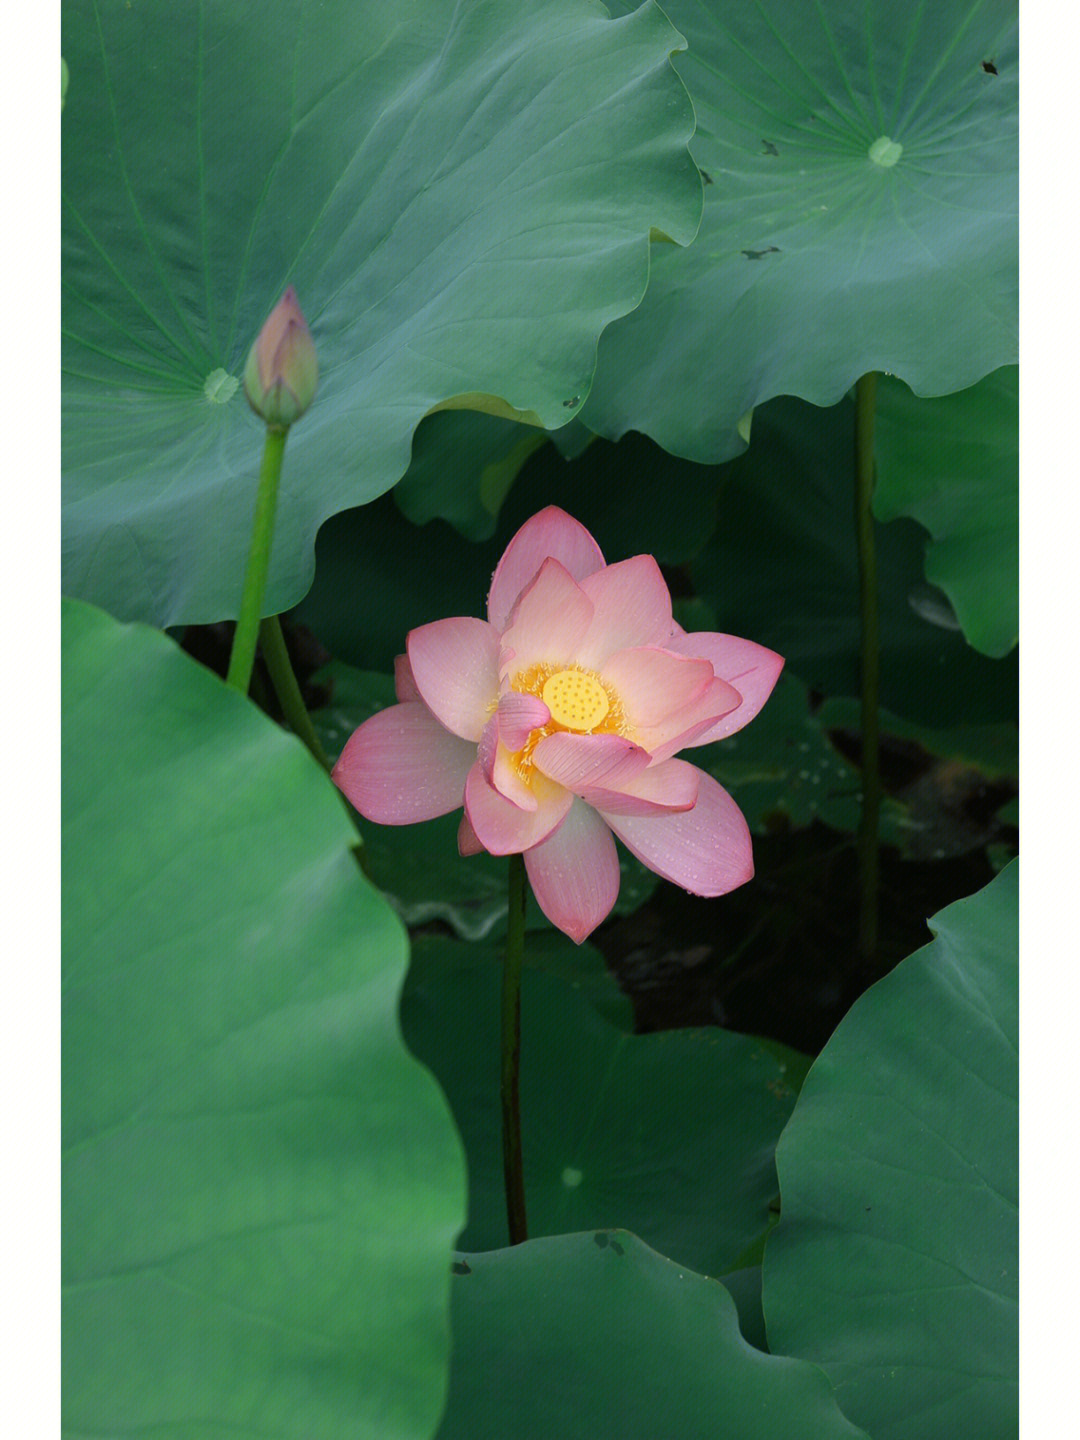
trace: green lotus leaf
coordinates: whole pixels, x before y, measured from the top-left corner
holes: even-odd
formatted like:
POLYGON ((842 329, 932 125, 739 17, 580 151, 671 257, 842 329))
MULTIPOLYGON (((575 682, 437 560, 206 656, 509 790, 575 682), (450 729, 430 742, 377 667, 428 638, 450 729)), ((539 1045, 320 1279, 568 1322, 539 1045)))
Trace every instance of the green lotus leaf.
POLYGON ((549 441, 541 464, 545 474, 555 474, 555 489, 561 488, 555 454, 567 460, 577 459, 597 437, 577 420, 551 432, 523 428, 520 424, 478 411, 441 411, 426 417, 415 434, 410 468, 394 488, 394 498, 403 514, 418 525, 437 517, 446 520, 464 537, 481 542, 494 533, 502 504, 526 462, 549 441))
MULTIPOLYGON (((633 1035, 600 1014, 594 997, 565 983, 549 955, 544 971, 527 966, 523 984, 521 1094, 525 1186, 531 1236, 624 1225, 680 1262, 715 1277, 732 1268, 769 1220, 769 1204, 777 1192, 772 1150, 795 1102, 783 1065, 757 1041, 714 1028, 633 1035)), ((501 947, 490 941, 467 945, 444 937, 417 935, 400 1015, 409 1049, 435 1073, 449 1100, 467 1149, 469 1173, 469 1223, 459 1242, 464 1250, 496 1249, 507 1243, 499 1115, 501 947)), ((563 936, 544 937, 553 952, 561 945, 570 974, 575 947, 563 936)))
POLYGON ((910 515, 933 536, 926 550, 926 579, 946 593, 968 642, 988 656, 1003 657, 1017 644, 1019 623, 1018 406, 1018 369, 1009 366, 992 374, 970 389, 937 399, 918 399, 902 383, 884 376, 879 386, 876 425, 877 476, 872 509, 882 521, 910 515))
POLYGON ((929 922, 936 940, 907 959, 857 1001, 811 1069, 776 1154, 782 1197, 781 1221, 765 1247, 763 1300, 771 1349, 819 1363, 833 1381, 842 1410, 879 1440, 1004 1440, 1017 1434, 1017 933, 1018 865, 1014 862, 976 895, 951 905, 929 922))
POLYGON ((812 1436, 816 1440, 867 1440, 839 1411, 824 1375, 802 1361, 762 1354, 741 1338, 735 1307, 724 1286, 672 1262, 623 1229, 532 1240, 494 1253, 460 1255, 454 1265, 453 1298, 454 1349, 448 1406, 437 1440, 549 1440, 553 1437, 618 1437, 622 1440, 689 1440, 712 1436, 733 1440, 812 1436))
POLYGON ((547 432, 480 412, 466 411, 442 411, 425 418, 415 433, 410 468, 394 488, 393 495, 404 516, 419 526, 436 517, 450 522, 467 540, 486 540, 494 533, 501 505, 524 463, 549 439, 547 432))
MULTIPOLYGON (((719 525, 704 551, 690 563, 689 574, 698 595, 711 605, 720 630, 745 635, 785 655, 788 669, 821 695, 857 695, 860 691, 860 633, 858 560, 853 513, 853 404, 847 399, 825 410, 794 399, 780 398, 756 411, 753 442, 746 454, 724 465, 719 525)), ((940 730, 958 724, 992 724, 1016 717, 1017 657, 994 661, 974 651, 964 639, 946 598, 923 578, 926 532, 912 520, 902 518, 874 526, 880 619, 881 705, 898 717, 940 730)))
POLYGON ((720 1277, 721 1283, 731 1296, 736 1305, 740 1331, 744 1339, 757 1350, 768 1353, 768 1341, 761 1299, 762 1287, 760 1263, 740 1268, 720 1277))
POLYGON ((302 746, 159 634, 72 601, 64 609, 64 1228, 65 1434, 203 1440, 242 1435, 308 1440, 312 1435, 428 1440, 444 1403, 449 1349, 448 1265, 464 1210, 462 1155, 443 1096, 403 1046, 395 1011, 408 948, 400 923, 358 872, 350 851, 352 830, 328 781, 302 746))
POLYGON ((164 625, 235 617, 250 534, 262 431, 237 385, 251 342, 286 286, 294 284, 319 350, 320 391, 289 441, 265 610, 293 605, 311 583, 315 529, 329 515, 383 493, 407 471, 412 434, 424 414, 445 406, 475 408, 553 428, 573 419, 590 389, 600 331, 639 302, 648 280, 650 230, 689 244, 701 219, 701 181, 686 149, 694 114, 669 57, 684 42, 652 0, 616 22, 596 0, 414 0, 389 6, 372 0, 328 0, 317 7, 232 0, 199 9, 68 0, 63 9, 64 53, 79 81, 63 120, 76 136, 64 148, 64 588, 119 615, 164 625))
POLYGON ((714 463, 744 449, 737 422, 750 408, 782 393, 833 405, 863 372, 882 369, 900 377, 920 396, 960 390, 1017 359, 1017 15, 1014 0, 947 0, 907 7, 888 0, 773 0, 733 5, 724 0, 670 0, 665 9, 689 43, 676 64, 693 100, 698 124, 691 148, 707 183, 701 234, 686 253, 656 245, 648 294, 639 310, 609 327, 601 338, 596 382, 579 418, 610 439, 640 429, 678 455, 714 463))

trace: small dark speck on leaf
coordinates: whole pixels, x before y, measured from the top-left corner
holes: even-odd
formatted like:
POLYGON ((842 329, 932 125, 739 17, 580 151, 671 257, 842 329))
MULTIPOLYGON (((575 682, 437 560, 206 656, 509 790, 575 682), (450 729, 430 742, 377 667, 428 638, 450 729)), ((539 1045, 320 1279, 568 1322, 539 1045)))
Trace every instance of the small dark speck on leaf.
POLYGON ((611 1247, 618 1256, 624 1256, 625 1252, 623 1247, 618 1242, 613 1240, 611 1243, 611 1247))
POLYGON ((981 64, 982 70, 988 74, 995 75, 999 74, 993 61, 985 60, 981 64))
POLYGON ((771 156, 778 156, 779 152, 776 146, 773 142, 767 140, 763 140, 763 154, 771 156))
POLYGON ((457 1260, 452 1263, 452 1273, 456 1275, 466 1275, 472 1273, 471 1268, 465 1261, 457 1260))
POLYGON ((580 403, 580 396, 575 396, 564 401, 563 404, 565 408, 572 408, 580 403))
POLYGON ((745 249, 741 251, 749 260, 759 260, 765 255, 772 253, 780 253, 779 247, 774 246, 770 246, 760 250, 745 249))
POLYGON ((605 1248, 608 1243, 608 1236, 602 1232, 598 1232, 594 1234, 594 1243, 600 1248, 605 1248))
POLYGON ((699 166, 699 169, 704 185, 711 185, 714 183, 710 174, 699 166))

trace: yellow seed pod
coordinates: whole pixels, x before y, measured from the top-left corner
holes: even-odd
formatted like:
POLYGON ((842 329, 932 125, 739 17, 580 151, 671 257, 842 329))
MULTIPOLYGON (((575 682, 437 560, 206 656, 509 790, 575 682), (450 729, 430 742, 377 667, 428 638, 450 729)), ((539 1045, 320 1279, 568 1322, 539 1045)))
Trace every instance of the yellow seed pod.
POLYGON ((592 730, 604 720, 610 709, 609 697, 599 680, 589 672, 566 669, 554 673, 543 686, 542 699, 547 706, 555 723, 571 730, 583 732, 592 730))

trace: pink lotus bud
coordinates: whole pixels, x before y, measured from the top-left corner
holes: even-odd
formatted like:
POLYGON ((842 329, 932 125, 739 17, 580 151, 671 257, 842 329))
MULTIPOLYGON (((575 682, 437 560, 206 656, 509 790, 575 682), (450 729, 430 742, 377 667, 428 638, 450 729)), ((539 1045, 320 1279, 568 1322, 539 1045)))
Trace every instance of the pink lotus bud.
POLYGON ((250 406, 272 427, 287 428, 305 413, 314 397, 318 380, 318 362, 313 340, 297 300, 295 289, 290 286, 268 318, 249 354, 244 373, 244 387, 250 406))

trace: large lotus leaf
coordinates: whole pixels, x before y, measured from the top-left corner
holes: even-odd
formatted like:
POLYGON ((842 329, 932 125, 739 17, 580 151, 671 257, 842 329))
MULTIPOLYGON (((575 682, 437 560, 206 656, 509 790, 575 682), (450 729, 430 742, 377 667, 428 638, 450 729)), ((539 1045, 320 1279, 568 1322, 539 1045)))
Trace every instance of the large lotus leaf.
POLYGON ((395 1012, 407 951, 401 924, 359 874, 349 851, 351 828, 325 777, 302 747, 159 634, 70 601, 64 615, 65 758, 64 1207, 65 1434, 156 1435, 166 1440, 219 1440, 241 1434, 300 1440, 316 1435, 423 1440, 432 1433, 445 1396, 449 1334, 447 1266, 464 1210, 462 1156, 444 1098, 403 1047, 395 1012))
POLYGON ((393 489, 394 499, 405 516, 419 526, 436 517, 448 521, 465 538, 478 541, 489 539, 496 529, 498 513, 511 486, 527 459, 549 440, 548 432, 478 411, 441 411, 427 417, 416 430, 409 469, 393 489))
POLYGON ((493 1253, 460 1256, 454 1266, 453 1299, 454 1350, 447 1412, 438 1433, 439 1440, 591 1440, 617 1436, 621 1440, 762 1440, 766 1439, 867 1440, 841 1413, 823 1374, 803 1361, 761 1354, 741 1338, 734 1304, 722 1285, 677 1265, 622 1229, 535 1240, 493 1253))
MULTIPOLYGON (((471 940, 505 933, 508 904, 507 860, 484 853, 462 858, 457 842, 461 811, 407 827, 380 825, 357 816, 357 826, 363 839, 365 872, 395 907, 407 925, 414 926, 441 919, 458 934, 471 940)), ((334 661, 317 677, 331 688, 331 702, 313 713, 313 722, 326 753, 336 759, 353 731, 369 716, 395 702, 392 677, 359 671, 334 661)), ((659 885, 659 878, 619 845, 620 887, 614 913, 625 914, 637 909, 659 885)), ((526 927, 548 929, 551 923, 528 892, 526 927)))
MULTIPOLYGON (((786 656, 788 669, 825 696, 859 694, 860 621, 857 552, 853 511, 854 406, 849 399, 825 410, 785 397, 755 412, 753 440, 747 453, 722 468, 727 482, 721 497, 721 522, 705 550, 688 567, 696 590, 713 607, 721 630, 748 636, 786 656)), ((927 585, 923 575, 924 532, 914 521, 899 519, 875 526, 880 619, 881 705, 900 717, 939 728, 959 723, 991 723, 1016 716, 1017 659, 989 660, 967 645, 943 596, 927 585)))
MULTIPOLYGON (((731 1268, 769 1220, 769 1203, 777 1193, 772 1149, 795 1101, 781 1065, 758 1041, 714 1028, 634 1035, 614 1026, 562 979, 527 967, 523 986, 521 1095, 524 1165, 530 1235, 554 1234, 623 1224, 680 1262, 714 1276, 731 1268)), ((436 1075, 448 1096, 466 1146, 469 1170, 469 1224, 459 1243, 468 1250, 497 1249, 507 1242, 500 1136, 499 1046, 501 949, 491 942, 467 945, 444 937, 417 936, 402 1002, 402 1025, 409 1047, 436 1075)))
POLYGON ((878 388, 876 431, 877 476, 873 504, 874 512, 882 521, 908 515, 922 524, 933 537, 926 551, 926 578, 947 594, 968 642, 987 655, 1002 657, 1017 643, 1019 621, 1018 406, 1018 369, 1008 366, 961 393, 931 400, 917 398, 902 383, 884 376, 878 388))
POLYGON ((596 0, 409 0, 327 0, 318 6, 233 0, 199 8, 67 0, 62 36, 72 79, 64 120, 65 588, 122 615, 165 623, 216 620, 237 614, 262 433, 235 383, 257 330, 287 284, 294 283, 318 344, 322 381, 315 403, 289 440, 266 606, 272 612, 296 602, 311 582, 313 534, 324 517, 386 491, 406 471, 413 429, 430 409, 452 403, 557 426, 573 418, 591 384, 599 331, 639 302, 648 280, 650 228, 688 244, 699 225, 702 184, 687 150, 693 110, 668 57, 683 41, 654 3, 616 22, 596 0))
POLYGON ((720 1277, 720 1282, 732 1297, 737 1309, 740 1331, 744 1339, 757 1350, 768 1353, 768 1341, 761 1300, 762 1285, 760 1264, 740 1268, 720 1277))
POLYGON ((699 123, 691 149, 707 178, 705 214, 697 242, 685 254, 655 246, 649 291, 639 311, 609 327, 601 339, 596 383, 580 418, 599 433, 615 438, 631 428, 645 431, 678 455, 720 461, 743 449, 736 422, 750 408, 783 393, 830 405, 865 371, 890 370, 923 396, 965 388, 1017 356, 1017 20, 1015 0, 941 0, 909 6, 892 0, 768 0, 742 5, 723 0, 671 0, 665 7, 690 46, 676 64, 691 94, 699 123))
POLYGON ((1017 864, 1013 863, 978 894, 949 906, 929 922, 937 938, 874 986, 851 1009, 806 1078, 793 1116, 776 1152, 782 1197, 782 1220, 765 1248, 764 1307, 771 1349, 817 1361, 836 1384, 839 1404, 878 1440, 999 1440, 1015 1436, 1017 1427, 1017 864))

